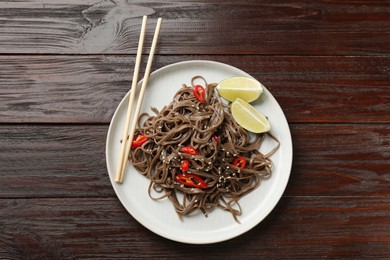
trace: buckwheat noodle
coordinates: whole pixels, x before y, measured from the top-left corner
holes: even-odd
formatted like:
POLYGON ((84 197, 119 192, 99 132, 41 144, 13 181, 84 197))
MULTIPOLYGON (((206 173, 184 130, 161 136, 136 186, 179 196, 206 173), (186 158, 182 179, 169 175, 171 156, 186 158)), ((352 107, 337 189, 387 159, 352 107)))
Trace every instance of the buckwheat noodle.
POLYGON ((151 109, 156 115, 140 114, 135 136, 141 134, 149 138, 141 147, 131 149, 129 159, 132 164, 139 172, 150 180, 148 191, 150 197, 155 200, 167 198, 171 201, 180 218, 200 210, 206 217, 208 212, 216 208, 220 208, 231 213, 234 219, 239 223, 237 216, 243 213, 238 200, 260 186, 261 179, 269 178, 271 174, 272 164, 270 157, 279 147, 279 142, 271 133, 261 134, 250 134, 235 122, 229 110, 229 106, 223 103, 215 88, 217 84, 208 84, 202 76, 196 76, 191 81, 193 86, 196 79, 200 79, 204 81, 206 88, 206 96, 203 105, 194 95, 191 86, 183 85, 173 98, 172 102, 159 111, 155 108, 151 109), (188 187, 175 181, 175 175, 182 173, 181 168, 181 162, 184 158, 190 161, 190 167, 187 173, 195 174, 203 179, 209 186, 205 189, 188 187), (274 139, 278 145, 265 155, 258 150, 266 137, 274 139), (237 156, 244 156, 248 162, 243 170, 231 164, 237 156), (190 155, 182 152, 181 147, 190 145, 197 150, 199 155, 190 155), (162 194, 158 197, 151 196, 155 192, 162 194), (216 141, 213 136, 218 136, 216 141))

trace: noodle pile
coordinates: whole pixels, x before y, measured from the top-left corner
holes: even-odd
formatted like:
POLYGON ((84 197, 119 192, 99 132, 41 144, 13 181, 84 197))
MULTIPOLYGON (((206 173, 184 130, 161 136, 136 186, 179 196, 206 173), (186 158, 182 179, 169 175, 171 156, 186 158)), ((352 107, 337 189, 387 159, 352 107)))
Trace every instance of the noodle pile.
MULTIPOLYGON (((235 220, 239 223, 237 216, 241 215, 241 209, 238 200, 258 187, 262 178, 268 178, 271 174, 272 163, 269 157, 278 149, 279 142, 270 134, 250 134, 235 122, 227 105, 223 103, 215 88, 217 84, 207 84, 205 80, 206 90, 205 102, 201 104, 194 94, 191 87, 184 85, 174 96, 172 102, 159 111, 155 108, 151 109, 156 115, 150 116, 144 113, 140 116, 135 135, 144 135, 149 139, 139 147, 131 149, 129 159, 135 168, 151 181, 148 191, 151 198, 155 200, 169 198, 180 218, 200 210, 205 215, 215 208, 220 208, 231 213, 235 220), (186 173, 198 175, 209 186, 205 189, 189 187, 178 182, 174 177, 178 174, 182 174, 181 163, 183 159, 190 161, 190 167, 186 173), (275 140, 278 144, 272 151, 264 155, 258 151, 263 141, 268 136, 275 140), (231 163, 238 156, 244 156, 247 161, 245 168, 241 169, 231 163), (198 155, 191 155, 182 152, 181 148, 185 146, 192 146, 198 151, 198 155), (156 198, 151 195, 153 191, 163 194, 156 198)), ((192 85, 195 78, 204 78, 197 76, 192 79, 192 85)))

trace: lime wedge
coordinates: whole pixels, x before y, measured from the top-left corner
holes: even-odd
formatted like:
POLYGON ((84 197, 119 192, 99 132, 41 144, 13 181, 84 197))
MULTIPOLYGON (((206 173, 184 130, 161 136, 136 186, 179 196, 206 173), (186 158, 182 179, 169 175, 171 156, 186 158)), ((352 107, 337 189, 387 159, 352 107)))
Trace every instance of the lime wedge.
POLYGON ((238 98, 231 105, 231 109, 232 115, 236 122, 245 129, 251 132, 256 133, 261 133, 269 131, 271 128, 269 123, 265 116, 263 115, 257 110, 247 102, 243 100, 238 98))
POLYGON ((246 77, 234 77, 223 80, 219 83, 216 88, 221 96, 226 99, 233 102, 236 98, 240 98, 248 102, 251 102, 257 99, 263 92, 263 87, 261 83, 254 79, 246 77))

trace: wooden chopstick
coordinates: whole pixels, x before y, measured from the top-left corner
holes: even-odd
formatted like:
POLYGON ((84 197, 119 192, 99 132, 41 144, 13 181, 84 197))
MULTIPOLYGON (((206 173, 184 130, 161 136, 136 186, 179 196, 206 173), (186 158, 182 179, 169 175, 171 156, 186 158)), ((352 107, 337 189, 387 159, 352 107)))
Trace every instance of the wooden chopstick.
POLYGON ((120 156, 116 173, 116 177, 115 182, 119 182, 122 172, 122 168, 125 152, 126 144, 128 139, 128 135, 129 127, 132 111, 134 101, 135 97, 136 87, 138 80, 139 69, 141 60, 144 39, 146 28, 147 16, 143 16, 142 24, 140 34, 137 52, 135 65, 131 89, 125 124, 125 128, 123 132, 123 136, 121 146, 120 156))
MULTIPOLYGON (((128 140, 126 134, 126 139, 124 152, 123 156, 120 161, 121 165, 119 165, 120 170, 119 175, 117 171, 116 182, 122 183, 124 177, 127 164, 129 154, 134 135, 136 124, 137 126, 138 117, 142 103, 145 91, 149 78, 151 68, 152 64, 157 43, 159 33, 161 28, 162 18, 159 18, 156 27, 149 55, 145 72, 137 103, 137 106, 134 113, 132 122, 130 126, 130 132, 128 140)), ((135 88, 132 88, 132 92, 135 92, 135 88)), ((128 131, 124 132, 127 134, 128 131)), ((138 51, 137 54, 138 57, 138 51)), ((134 80, 133 83, 134 85, 134 80)))

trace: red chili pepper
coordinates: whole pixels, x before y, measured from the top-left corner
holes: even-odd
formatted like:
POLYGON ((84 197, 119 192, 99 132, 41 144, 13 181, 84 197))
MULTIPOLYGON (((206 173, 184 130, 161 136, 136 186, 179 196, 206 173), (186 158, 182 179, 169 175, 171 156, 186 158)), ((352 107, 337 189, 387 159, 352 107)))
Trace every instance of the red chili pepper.
POLYGON ((247 162, 245 157, 244 156, 240 156, 240 157, 235 158, 232 164, 233 165, 239 167, 241 169, 243 169, 245 166, 247 162))
POLYGON ((215 133, 212 137, 217 144, 219 141, 219 139, 217 135, 216 137, 215 133))
POLYGON ((199 101, 200 103, 204 103, 205 99, 205 90, 201 85, 197 85, 193 87, 193 92, 195 96, 199 101))
POLYGON ((208 187, 208 185, 207 183, 203 181, 204 180, 197 175, 193 174, 177 174, 175 177, 178 182, 184 185, 197 188, 201 188, 204 189, 208 187))
POLYGON ((181 163, 181 169, 184 174, 186 171, 188 171, 190 163, 190 161, 188 160, 182 160, 181 163))
POLYGON ((194 147, 190 146, 184 146, 186 147, 182 147, 181 151, 184 153, 192 155, 198 155, 198 153, 195 149, 194 147))
POLYGON ((136 148, 139 147, 148 140, 148 137, 147 137, 143 135, 138 135, 134 141, 132 143, 132 148, 136 148))

